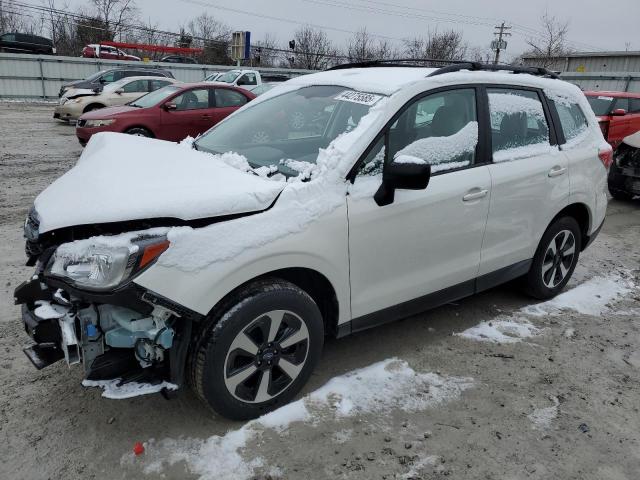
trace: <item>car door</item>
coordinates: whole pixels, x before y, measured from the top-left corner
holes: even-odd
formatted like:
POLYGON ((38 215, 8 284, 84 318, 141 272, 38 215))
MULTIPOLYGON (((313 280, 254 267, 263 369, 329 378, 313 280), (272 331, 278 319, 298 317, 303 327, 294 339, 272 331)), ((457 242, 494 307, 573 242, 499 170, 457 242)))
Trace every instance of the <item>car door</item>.
POLYGON ((165 103, 166 107, 161 109, 161 123, 163 134, 163 139, 174 141, 180 141, 188 136, 195 137, 207 129, 206 125, 210 124, 211 114, 209 113, 211 110, 210 104, 214 106, 215 102, 212 89, 205 87, 196 87, 183 91, 165 103))
POLYGON ((409 103, 396 117, 391 126, 384 131, 360 165, 348 198, 350 270, 353 329, 357 330, 384 321, 386 316, 374 314, 399 304, 403 315, 414 313, 413 308, 451 300, 473 293, 473 284, 479 268, 481 246, 488 214, 491 185, 485 150, 478 140, 483 138, 478 123, 477 88, 458 88, 429 93, 409 103), (397 190, 392 204, 380 207, 374 200, 374 194, 381 184, 381 170, 394 161, 413 163, 426 162, 431 164, 432 174, 429 184, 425 190, 397 190))
POLYGON ((540 90, 517 87, 487 88, 492 143, 492 163, 489 167, 492 181, 492 189, 489 216, 482 251, 480 276, 492 274, 494 284, 501 283, 499 276, 501 271, 508 275, 516 273, 525 273, 543 234, 553 217, 567 204, 570 190, 567 158, 558 148, 549 112, 540 90))
POLYGON ((617 148, 623 139, 632 133, 631 128, 631 115, 629 115, 630 108, 629 99, 624 97, 617 97, 612 106, 612 112, 616 110, 624 110, 625 114, 623 115, 612 115, 609 127, 609 137, 613 139, 614 148, 617 148))

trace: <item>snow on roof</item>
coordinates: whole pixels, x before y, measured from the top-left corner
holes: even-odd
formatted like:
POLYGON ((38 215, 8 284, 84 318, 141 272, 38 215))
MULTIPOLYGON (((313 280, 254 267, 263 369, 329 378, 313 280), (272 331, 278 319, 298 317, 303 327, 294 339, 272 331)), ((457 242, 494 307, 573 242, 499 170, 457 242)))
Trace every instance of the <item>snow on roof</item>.
POLYGON ((296 77, 286 83, 290 85, 335 85, 362 91, 390 95, 407 85, 424 79, 436 69, 431 68, 395 67, 375 67, 373 68, 355 68, 339 70, 327 71, 296 77))

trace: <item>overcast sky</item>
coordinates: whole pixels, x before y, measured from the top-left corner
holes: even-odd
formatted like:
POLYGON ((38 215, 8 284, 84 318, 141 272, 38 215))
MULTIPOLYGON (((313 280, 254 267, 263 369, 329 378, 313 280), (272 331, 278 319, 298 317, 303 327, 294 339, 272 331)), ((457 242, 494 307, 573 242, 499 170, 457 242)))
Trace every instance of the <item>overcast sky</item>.
MULTIPOLYGON (((608 3, 601 0, 465 0, 263 0, 136 0, 143 18, 158 23, 160 28, 175 31, 190 19, 205 11, 228 24, 233 30, 248 30, 252 32, 252 39, 259 40, 267 33, 272 33, 282 43, 290 39, 300 24, 308 23, 324 27, 334 42, 342 46, 353 31, 366 27, 370 33, 393 38, 394 43, 401 44, 400 39, 436 30, 454 29, 460 31, 471 47, 487 47, 493 36, 493 26, 504 20, 513 27, 506 58, 519 54, 526 49, 526 39, 535 35, 534 30, 540 30, 539 18, 547 8, 551 14, 570 23, 569 37, 572 47, 579 50, 626 50, 628 41, 631 50, 640 50, 640 0, 618 0, 608 3)), ((77 6, 80 0, 72 0, 77 6)))

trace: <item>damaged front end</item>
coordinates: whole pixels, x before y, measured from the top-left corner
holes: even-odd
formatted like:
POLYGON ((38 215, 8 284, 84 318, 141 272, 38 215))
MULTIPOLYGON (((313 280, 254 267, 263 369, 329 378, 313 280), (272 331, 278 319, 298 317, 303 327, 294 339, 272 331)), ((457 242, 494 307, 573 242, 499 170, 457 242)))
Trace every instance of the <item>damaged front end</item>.
POLYGON ((32 278, 15 289, 15 302, 22 305, 22 318, 26 331, 36 344, 23 349, 36 368, 40 369, 64 359, 68 365, 81 364, 87 380, 106 380, 119 379, 123 383, 133 382, 161 385, 165 382, 181 387, 192 322, 200 316, 138 285, 131 280, 151 266, 170 245, 162 229, 153 229, 146 232, 94 237, 55 245, 52 241, 42 242, 32 224, 38 220, 33 212, 26 221, 27 253, 36 270, 32 278))

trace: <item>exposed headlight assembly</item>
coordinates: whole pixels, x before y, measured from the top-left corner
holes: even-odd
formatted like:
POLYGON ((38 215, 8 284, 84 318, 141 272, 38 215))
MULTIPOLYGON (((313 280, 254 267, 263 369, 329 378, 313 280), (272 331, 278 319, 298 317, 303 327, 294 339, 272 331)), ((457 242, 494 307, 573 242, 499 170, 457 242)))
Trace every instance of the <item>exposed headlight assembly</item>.
POLYGON ((98 119, 94 120, 86 120, 85 127, 98 127, 107 126, 113 124, 115 121, 115 119, 98 119))
POLYGON ((94 242, 90 239, 60 245, 52 257, 47 267, 45 274, 53 277, 58 277, 79 288, 98 291, 110 290, 123 283, 149 266, 169 247, 169 241, 164 237, 156 237, 135 239, 130 242, 116 242, 112 243, 94 242))

